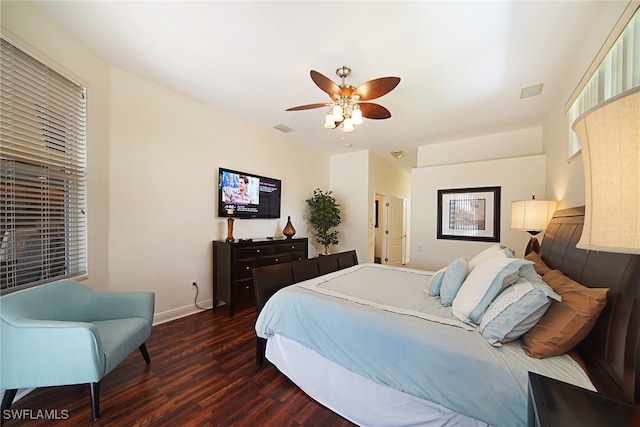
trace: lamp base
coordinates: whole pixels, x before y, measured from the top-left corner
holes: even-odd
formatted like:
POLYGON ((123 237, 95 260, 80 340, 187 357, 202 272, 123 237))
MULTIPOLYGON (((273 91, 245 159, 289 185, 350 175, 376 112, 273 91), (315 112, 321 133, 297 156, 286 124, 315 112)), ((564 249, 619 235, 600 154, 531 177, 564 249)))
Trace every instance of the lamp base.
POLYGON ((525 256, 532 252, 539 253, 540 248, 540 244, 536 236, 540 232, 529 231, 530 235, 531 233, 531 238, 525 250, 525 256))

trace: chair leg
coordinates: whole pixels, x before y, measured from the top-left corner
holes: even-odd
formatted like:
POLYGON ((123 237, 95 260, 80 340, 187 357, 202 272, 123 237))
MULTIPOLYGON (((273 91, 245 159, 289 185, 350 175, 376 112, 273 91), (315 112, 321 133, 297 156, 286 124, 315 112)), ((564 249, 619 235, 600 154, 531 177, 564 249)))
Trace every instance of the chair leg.
POLYGON ((256 361, 257 365, 262 365, 263 362, 265 357, 266 346, 267 340, 263 338, 259 337, 257 337, 256 346, 256 361))
POLYGON ((139 349, 144 359, 147 364, 150 364, 150 359, 145 343, 144 343, 139 346, 139 349))
POLYGON ((18 389, 7 389, 9 390, 5 390, 2 401, 1 405, 0 416, 4 413, 5 410, 9 409, 17 393, 18 389))
POLYGON ((94 421, 98 419, 100 410, 99 409, 100 382, 94 382, 90 384, 91 402, 92 416, 94 421))

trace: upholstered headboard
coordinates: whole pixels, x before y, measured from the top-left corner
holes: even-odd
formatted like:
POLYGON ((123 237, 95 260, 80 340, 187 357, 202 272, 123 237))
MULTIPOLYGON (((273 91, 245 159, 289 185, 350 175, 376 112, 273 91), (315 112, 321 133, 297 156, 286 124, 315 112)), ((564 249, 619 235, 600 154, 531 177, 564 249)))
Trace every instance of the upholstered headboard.
POLYGON ((541 257, 550 268, 559 270, 574 280, 589 287, 609 288, 606 306, 593 329, 578 347, 578 352, 584 361, 592 381, 599 391, 613 397, 638 404, 640 403, 640 255, 621 254, 583 250, 575 247, 582 233, 584 217, 584 208, 572 208, 556 212, 546 231, 540 251, 541 257))

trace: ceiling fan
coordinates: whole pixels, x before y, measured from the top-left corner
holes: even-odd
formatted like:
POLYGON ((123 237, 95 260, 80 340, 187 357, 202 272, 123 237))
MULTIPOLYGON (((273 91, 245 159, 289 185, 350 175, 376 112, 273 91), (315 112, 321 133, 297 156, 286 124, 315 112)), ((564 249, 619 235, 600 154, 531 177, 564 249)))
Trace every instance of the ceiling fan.
POLYGON ((315 70, 310 71, 311 78, 318 87, 329 95, 333 102, 328 103, 317 103, 288 108, 286 111, 296 111, 326 107, 330 107, 325 119, 324 128, 335 128, 341 125, 344 132, 353 132, 355 125, 362 123, 362 118, 377 119, 386 119, 391 117, 391 113, 384 107, 378 104, 369 102, 362 102, 378 98, 388 93, 400 83, 400 77, 382 77, 364 83, 356 88, 345 83, 345 79, 350 75, 351 69, 345 65, 335 70, 337 75, 343 80, 340 86, 315 70))

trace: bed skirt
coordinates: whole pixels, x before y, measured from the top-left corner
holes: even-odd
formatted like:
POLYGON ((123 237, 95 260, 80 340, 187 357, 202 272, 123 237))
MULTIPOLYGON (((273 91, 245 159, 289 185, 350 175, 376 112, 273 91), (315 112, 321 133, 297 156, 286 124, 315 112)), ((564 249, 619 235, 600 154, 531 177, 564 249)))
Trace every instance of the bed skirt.
POLYGON ((267 341, 266 358, 302 390, 319 403, 357 425, 371 427, 409 426, 448 427, 487 427, 487 424, 455 412, 435 403, 419 398, 372 381, 329 360, 295 341, 276 334, 267 341))

